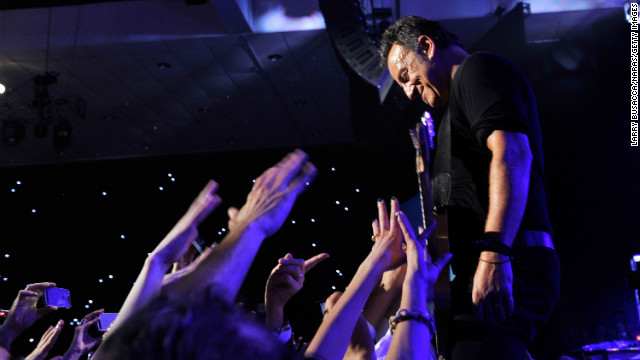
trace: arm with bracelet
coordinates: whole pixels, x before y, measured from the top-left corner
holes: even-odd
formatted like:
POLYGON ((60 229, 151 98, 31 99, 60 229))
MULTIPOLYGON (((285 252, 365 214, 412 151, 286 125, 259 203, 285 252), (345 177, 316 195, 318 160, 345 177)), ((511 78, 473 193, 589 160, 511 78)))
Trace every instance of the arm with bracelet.
POLYGON ((386 207, 380 199, 378 204, 380 227, 379 235, 374 237, 375 241, 370 253, 361 264, 349 285, 331 310, 327 312, 323 321, 306 351, 304 356, 320 359, 342 359, 349 346, 356 325, 361 316, 362 310, 373 288, 379 283, 379 279, 385 271, 396 268, 405 262, 405 255, 402 249, 402 236, 394 215, 399 206, 397 200, 391 200, 391 216, 387 215, 386 207))
POLYGON ((407 270, 402 290, 401 309, 396 314, 390 318, 390 327, 393 337, 386 359, 412 359, 423 358, 431 352, 430 341, 435 332, 434 317, 428 313, 427 304, 427 294, 436 281, 440 272, 451 258, 451 254, 447 253, 432 263, 426 250, 426 239, 430 231, 422 231, 417 239, 408 219, 404 213, 397 212, 398 221, 407 245, 407 270))
POLYGON ((489 208, 485 226, 485 241, 487 245, 481 253, 473 282, 472 298, 474 313, 477 319, 491 326, 504 320, 513 313, 514 307, 512 291, 513 275, 510 261, 510 250, 524 214, 529 186, 532 156, 527 134, 495 130, 487 137, 486 144, 492 154, 489 172, 489 208))

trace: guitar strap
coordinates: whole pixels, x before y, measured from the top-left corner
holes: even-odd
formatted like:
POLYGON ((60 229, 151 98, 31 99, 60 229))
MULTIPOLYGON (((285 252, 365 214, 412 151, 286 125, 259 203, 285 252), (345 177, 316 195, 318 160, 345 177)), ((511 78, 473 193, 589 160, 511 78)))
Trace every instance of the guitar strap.
POLYGON ((437 135, 437 144, 433 167, 434 176, 432 176, 431 184, 434 213, 438 214, 442 214, 449 202, 451 191, 451 118, 448 110, 442 120, 437 135))

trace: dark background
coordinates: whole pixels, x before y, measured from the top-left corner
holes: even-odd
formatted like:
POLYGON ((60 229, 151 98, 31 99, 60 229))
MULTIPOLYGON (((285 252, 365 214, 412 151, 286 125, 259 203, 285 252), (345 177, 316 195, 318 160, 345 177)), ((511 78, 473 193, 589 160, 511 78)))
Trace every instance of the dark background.
MULTIPOLYGON (((553 358, 585 344, 621 338, 621 326, 632 335, 640 334, 633 295, 626 282, 631 255, 640 253, 640 199, 638 192, 640 149, 630 147, 629 64, 629 26, 621 16, 601 20, 584 32, 555 43, 529 44, 517 62, 528 75, 536 93, 544 139, 547 177, 550 185, 550 214, 555 232, 554 240, 562 262, 562 297, 550 322, 540 334, 533 354, 539 358, 553 358), (568 69, 556 60, 569 48, 581 52, 576 68, 568 69)), ((147 255, 166 234, 209 178, 217 180, 224 203, 201 227, 201 236, 208 241, 221 241, 226 223, 226 206, 241 206, 253 179, 292 149, 264 150, 8 168, 0 168, 0 308, 9 308, 18 290, 31 282, 52 281, 71 290, 73 307, 51 315, 13 344, 18 352, 28 353, 47 326, 62 318, 68 323, 52 355, 62 354, 72 335, 70 322, 97 308, 116 313, 147 255)), ((403 203, 416 194, 413 153, 406 131, 423 106, 392 101, 400 95, 396 88, 383 108, 377 104, 375 90, 353 75, 351 81, 353 117, 351 121, 359 140, 355 143, 305 147, 320 172, 316 181, 299 200, 282 230, 265 242, 241 292, 241 298, 249 309, 259 309, 268 272, 287 251, 303 259, 325 251, 332 256, 308 274, 304 289, 291 302, 287 315, 296 333, 310 339, 322 316, 318 305, 335 287, 342 291, 370 247, 370 222, 376 215, 375 200, 395 195, 403 203)))

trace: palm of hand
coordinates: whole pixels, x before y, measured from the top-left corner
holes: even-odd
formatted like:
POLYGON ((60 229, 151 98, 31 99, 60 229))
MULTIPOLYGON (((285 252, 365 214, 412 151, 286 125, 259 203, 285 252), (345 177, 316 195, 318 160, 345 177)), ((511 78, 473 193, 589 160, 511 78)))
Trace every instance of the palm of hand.
POLYGON ((100 338, 96 338, 89 335, 87 329, 81 331, 77 334, 77 338, 75 343, 75 347, 83 353, 87 352, 99 343, 101 340, 100 338))

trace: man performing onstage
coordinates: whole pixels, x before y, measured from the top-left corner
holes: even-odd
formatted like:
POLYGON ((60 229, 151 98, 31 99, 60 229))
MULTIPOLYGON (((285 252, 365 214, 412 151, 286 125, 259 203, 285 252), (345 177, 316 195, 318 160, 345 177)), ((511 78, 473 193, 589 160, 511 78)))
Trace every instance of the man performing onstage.
POLYGON ((433 107, 448 107, 438 131, 435 165, 434 202, 440 201, 447 205, 450 246, 453 257, 451 265, 455 278, 451 285, 453 321, 448 332, 448 359, 522 359, 535 335, 550 315, 559 296, 560 266, 551 238, 552 231, 547 211, 542 145, 535 100, 531 87, 521 71, 505 59, 493 53, 469 54, 463 49, 456 36, 443 29, 437 22, 409 15, 397 21, 385 31, 381 44, 382 61, 410 99, 419 98, 433 107))

